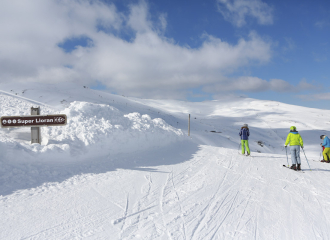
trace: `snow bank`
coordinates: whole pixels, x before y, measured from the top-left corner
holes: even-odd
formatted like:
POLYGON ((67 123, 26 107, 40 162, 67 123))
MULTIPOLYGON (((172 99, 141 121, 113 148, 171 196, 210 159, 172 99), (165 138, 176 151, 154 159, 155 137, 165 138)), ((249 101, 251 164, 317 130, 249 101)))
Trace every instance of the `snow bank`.
MULTIPOLYGON (((68 124, 64 127, 41 127, 42 145, 35 144, 31 145, 28 141, 15 141, 7 134, 0 135, 0 148, 2 153, 9 159, 22 158, 26 159, 68 161, 69 159, 96 158, 101 156, 112 155, 124 152, 129 152, 164 146, 184 138, 182 131, 169 125, 163 120, 159 118, 152 119, 149 115, 142 115, 136 112, 125 115, 117 109, 108 105, 76 101, 71 103, 69 107, 60 112, 54 112, 53 109, 42 107, 42 115, 65 113, 68 118, 68 124)), ((21 112, 17 109, 29 109, 31 106, 23 101, 6 96, 12 99, 11 104, 2 107, 0 111, 1 115, 15 115, 30 114, 26 112, 21 112)))

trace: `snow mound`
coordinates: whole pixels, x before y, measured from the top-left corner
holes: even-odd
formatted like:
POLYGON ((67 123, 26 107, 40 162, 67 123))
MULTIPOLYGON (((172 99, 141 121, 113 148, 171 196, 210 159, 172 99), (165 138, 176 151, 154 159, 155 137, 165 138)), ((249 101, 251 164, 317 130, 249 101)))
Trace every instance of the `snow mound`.
MULTIPOLYGON (((51 108, 42 108, 42 115, 63 113, 67 115, 68 119, 68 124, 64 127, 41 127, 42 145, 35 144, 31 145, 27 141, 21 142, 14 141, 10 136, 0 138, 0 146, 4 143, 11 145, 12 151, 5 152, 9 158, 15 158, 15 156, 10 156, 10 152, 17 157, 17 153, 21 152, 24 158, 32 158, 42 160, 55 160, 68 159, 96 158, 101 156, 112 155, 125 152, 131 152, 164 146, 185 138, 182 131, 169 125, 163 120, 159 118, 152 119, 149 115, 142 115, 137 112, 126 114, 109 105, 75 101, 71 103, 69 107, 60 112, 55 112, 51 108)), ((3 115, 14 114, 12 106, 5 111, 1 111, 3 115)), ((22 102, 25 108, 26 103, 22 102)))

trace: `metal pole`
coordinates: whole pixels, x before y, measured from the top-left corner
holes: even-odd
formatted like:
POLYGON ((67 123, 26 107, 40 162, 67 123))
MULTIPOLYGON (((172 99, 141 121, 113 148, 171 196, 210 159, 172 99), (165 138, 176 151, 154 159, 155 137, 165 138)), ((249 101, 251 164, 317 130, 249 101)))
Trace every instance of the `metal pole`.
MULTIPOLYGON (((31 144, 36 143, 37 143, 41 144, 40 129, 40 127, 31 127, 31 144)), ((31 107, 31 115, 40 115, 40 107, 34 108, 35 107, 31 107)))
POLYGON ((312 171, 311 169, 307 158, 303 148, 302 149, 303 151, 307 162, 310 169, 312 171))
POLYGON ((189 113, 188 122, 188 136, 190 136, 190 115, 189 113))
POLYGON ((289 167, 288 157, 287 152, 287 147, 285 147, 286 151, 286 154, 288 166, 289 167))

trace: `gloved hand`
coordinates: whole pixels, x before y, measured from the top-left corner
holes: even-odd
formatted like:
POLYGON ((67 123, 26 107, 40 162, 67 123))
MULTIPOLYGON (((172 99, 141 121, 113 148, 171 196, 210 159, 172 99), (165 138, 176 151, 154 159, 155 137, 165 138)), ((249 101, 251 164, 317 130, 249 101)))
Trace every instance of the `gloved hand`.
POLYGON ((320 145, 321 146, 323 147, 321 142, 320 145))
POLYGON ((284 147, 287 147, 287 145, 284 145, 284 147))
POLYGON ((305 146, 301 146, 302 150, 304 147, 305 146))

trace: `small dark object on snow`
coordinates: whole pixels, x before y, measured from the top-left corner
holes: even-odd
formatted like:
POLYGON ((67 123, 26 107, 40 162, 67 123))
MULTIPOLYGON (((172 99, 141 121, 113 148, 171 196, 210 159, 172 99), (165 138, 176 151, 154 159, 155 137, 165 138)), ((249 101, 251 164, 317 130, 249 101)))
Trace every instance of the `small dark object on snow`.
POLYGON ((261 141, 257 141, 258 145, 260 145, 262 148, 264 145, 265 144, 261 141))

